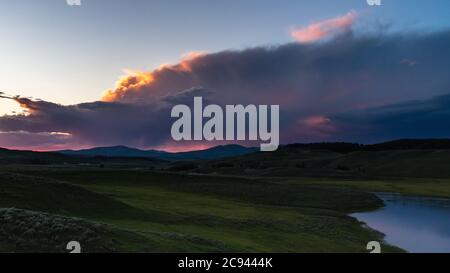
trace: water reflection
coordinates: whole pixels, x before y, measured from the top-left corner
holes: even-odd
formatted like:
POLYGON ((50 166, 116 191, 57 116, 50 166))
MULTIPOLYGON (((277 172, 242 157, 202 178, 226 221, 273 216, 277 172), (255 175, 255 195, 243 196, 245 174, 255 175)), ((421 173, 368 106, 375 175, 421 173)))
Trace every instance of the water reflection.
POLYGON ((385 241, 389 243, 400 247, 410 252, 443 252, 450 253, 450 200, 446 199, 424 198, 420 197, 404 196, 396 194, 378 193, 376 194, 385 201, 386 207, 373 212, 351 214, 352 216, 364 222, 369 226, 385 234, 385 241))

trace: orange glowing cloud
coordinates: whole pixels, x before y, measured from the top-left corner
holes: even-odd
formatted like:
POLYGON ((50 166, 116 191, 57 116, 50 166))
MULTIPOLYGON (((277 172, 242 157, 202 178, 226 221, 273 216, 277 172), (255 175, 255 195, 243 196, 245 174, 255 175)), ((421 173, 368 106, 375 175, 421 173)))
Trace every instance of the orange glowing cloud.
POLYGON ((102 101, 110 102, 117 101, 121 99, 129 92, 138 92, 144 87, 150 87, 161 74, 166 70, 170 70, 176 72, 191 72, 191 66, 192 62, 207 54, 204 52, 192 51, 182 55, 180 61, 174 65, 165 63, 160 65, 159 67, 154 70, 150 72, 143 72, 139 71, 125 70, 126 75, 121 77, 117 82, 114 90, 108 90, 104 93, 102 97, 102 101))
POLYGON ((154 80, 154 77, 152 73, 141 72, 137 71, 126 70, 127 75, 121 77, 116 83, 115 89, 106 91, 103 95, 102 100, 108 102, 116 101, 119 98, 125 93, 134 90, 138 90, 140 87, 151 84, 154 80))
POLYGON ((36 102, 38 101, 33 101, 32 99, 20 97, 21 96, 16 96, 9 98, 12 100, 19 104, 19 105, 22 110, 22 112, 18 114, 28 116, 36 112, 39 108, 36 102))
POLYGON ((297 42, 304 43, 309 43, 317 41, 327 37, 334 36, 345 31, 349 30, 351 26, 357 17, 357 12, 352 11, 342 16, 338 17, 315 23, 309 25, 309 26, 291 30, 291 35, 297 42))
POLYGON ((182 55, 181 60, 178 65, 174 66, 175 69, 180 69, 184 71, 191 72, 191 62, 198 58, 203 56, 207 54, 204 52, 196 51, 192 51, 182 55))
MULTIPOLYGON (((19 109, 17 111, 13 111, 13 115, 29 115, 33 110, 33 106, 31 100, 24 98, 19 97, 21 96, 14 96, 6 95, 5 93, 1 92, 0 93, 0 99, 5 99, 9 101, 13 101, 14 103, 18 104, 19 109)), ((0 116, 2 115, 0 112, 0 116)), ((2 113, 5 114, 7 113, 2 113)))

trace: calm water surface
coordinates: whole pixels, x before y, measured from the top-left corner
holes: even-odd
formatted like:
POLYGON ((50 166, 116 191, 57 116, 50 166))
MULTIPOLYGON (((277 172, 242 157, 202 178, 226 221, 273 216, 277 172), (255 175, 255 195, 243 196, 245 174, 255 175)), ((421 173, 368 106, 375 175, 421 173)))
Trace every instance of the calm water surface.
POLYGON ((420 197, 405 196, 396 194, 380 193, 376 195, 385 201, 386 207, 376 211, 364 213, 357 213, 350 215, 364 222, 369 226, 385 234, 385 241, 391 244, 402 248, 409 252, 443 252, 450 253, 450 199, 443 199, 420 197))

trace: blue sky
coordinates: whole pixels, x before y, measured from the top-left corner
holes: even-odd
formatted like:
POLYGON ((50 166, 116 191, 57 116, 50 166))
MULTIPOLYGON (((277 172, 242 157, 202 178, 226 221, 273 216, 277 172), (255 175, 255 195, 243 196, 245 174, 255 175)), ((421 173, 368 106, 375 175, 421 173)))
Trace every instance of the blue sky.
MULTIPOLYGON (((439 29, 450 25, 450 1, 444 0, 423 1, 417 0, 383 0, 382 7, 369 7, 364 0, 346 0, 340 1, 320 0, 310 1, 294 0, 290 1, 240 0, 221 1, 217 0, 135 0, 131 1, 117 0, 82 0, 82 7, 69 7, 64 0, 5 0, 0 7, 0 35, 2 39, 0 46, 0 91, 43 99, 65 104, 70 104, 98 100, 105 89, 112 88, 124 69, 148 71, 164 63, 175 63, 184 52, 195 51, 213 52, 228 49, 241 49, 254 46, 279 44, 292 41, 289 32, 291 28, 338 16, 353 10, 361 14, 360 24, 364 30, 375 24, 389 25, 391 29, 439 29)), ((17 106, 12 102, 2 100, 0 104, 0 114, 10 111, 17 106)))

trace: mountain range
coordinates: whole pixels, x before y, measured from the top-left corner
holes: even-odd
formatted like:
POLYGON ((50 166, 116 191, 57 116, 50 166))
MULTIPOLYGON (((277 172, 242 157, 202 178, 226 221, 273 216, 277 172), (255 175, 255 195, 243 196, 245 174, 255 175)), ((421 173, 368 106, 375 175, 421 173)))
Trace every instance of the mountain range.
POLYGON ((238 145, 234 145, 226 145, 216 146, 208 149, 185 152, 178 152, 174 153, 156 150, 142 150, 125 146, 99 147, 81 150, 68 150, 54 151, 56 153, 73 156, 81 156, 92 157, 96 156, 109 157, 120 157, 149 158, 174 161, 179 160, 188 160, 217 159, 242 155, 257 152, 258 148, 251 148, 238 145))

